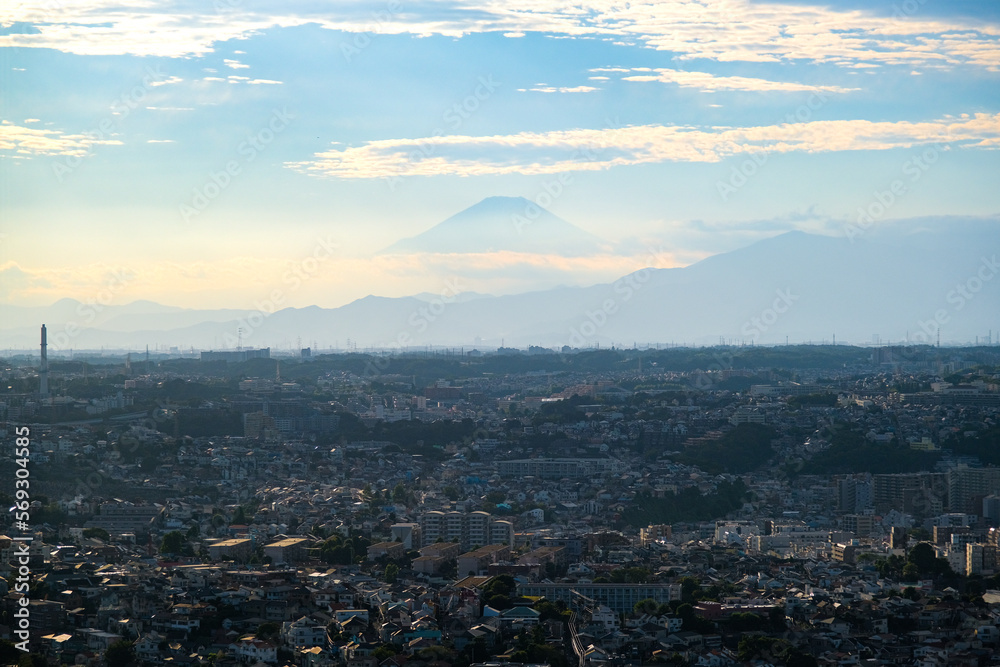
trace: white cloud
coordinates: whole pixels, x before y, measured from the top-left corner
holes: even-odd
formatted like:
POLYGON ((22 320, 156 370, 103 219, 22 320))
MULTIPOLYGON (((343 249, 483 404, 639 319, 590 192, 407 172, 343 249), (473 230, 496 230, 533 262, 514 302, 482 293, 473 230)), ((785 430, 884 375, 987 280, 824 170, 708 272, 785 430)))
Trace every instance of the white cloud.
POLYGON ((282 4, 241 4, 238 11, 209 11, 193 16, 188 5, 177 0, 83 0, 60 5, 58 12, 11 2, 0 7, 0 24, 20 22, 32 25, 37 31, 0 36, 0 46, 37 47, 90 55, 127 54, 174 57, 209 54, 219 42, 243 38, 270 28, 315 24, 325 29, 358 33, 436 35, 458 38, 471 33, 496 32, 513 36, 534 31, 554 37, 609 39, 612 43, 643 46, 678 54, 680 59, 709 59, 721 62, 822 62, 847 67, 875 67, 885 65, 955 66, 965 64, 1000 72, 1000 26, 982 20, 923 17, 918 13, 903 19, 862 10, 772 2, 745 3, 733 0, 637 0, 626 4, 616 0, 585 0, 579 4, 558 0, 449 0, 406 7, 406 11, 376 13, 367 3, 323 3, 289 7, 282 4))
POLYGON ((224 64, 230 68, 234 69, 238 69, 249 68, 249 65, 244 64, 236 60, 224 59, 224 64))
POLYGON ((760 153, 819 152, 896 149, 936 143, 959 147, 1000 148, 1000 114, 979 114, 921 122, 903 121, 831 120, 752 127, 701 127, 652 125, 479 136, 452 135, 417 139, 391 139, 372 141, 361 146, 330 150, 316 154, 312 160, 285 164, 289 167, 308 174, 338 178, 390 178, 400 176, 539 174, 600 170, 618 166, 668 162, 716 162, 728 157, 760 153))
POLYGON ((175 140, 165 139, 151 139, 146 142, 147 143, 153 144, 170 143, 176 143, 175 140))
POLYGON ((148 84, 152 87, 155 87, 179 83, 183 81, 183 79, 179 77, 175 76, 170 76, 165 79, 156 81, 152 81, 148 84))
POLYGON ((0 154, 28 156, 41 155, 52 155, 83 156, 89 153, 94 145, 122 145, 121 141, 114 139, 101 139, 89 134, 67 134, 57 130, 39 129, 19 126, 5 120, 0 126, 0 154))
POLYGON ((721 76, 705 72, 689 71, 662 68, 650 70, 649 68, 633 68, 633 72, 651 72, 651 74, 635 74, 623 77, 623 80, 633 82, 659 82, 700 89, 704 92, 712 92, 722 90, 766 92, 819 92, 842 93, 857 91, 857 88, 845 88, 837 86, 804 84, 789 82, 783 82, 739 76, 721 76))
POLYGON ((580 93, 593 92, 599 90, 598 88, 587 86, 565 87, 558 87, 543 85, 539 85, 529 89, 519 88, 518 92, 563 93, 580 93))

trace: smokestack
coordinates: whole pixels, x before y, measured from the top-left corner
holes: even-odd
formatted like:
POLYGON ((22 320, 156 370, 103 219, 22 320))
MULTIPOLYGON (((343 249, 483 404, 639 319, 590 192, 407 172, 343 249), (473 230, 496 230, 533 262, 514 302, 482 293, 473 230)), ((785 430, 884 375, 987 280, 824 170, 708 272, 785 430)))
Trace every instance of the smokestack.
POLYGON ((41 341, 40 345, 41 351, 40 372, 39 370, 40 382, 39 394, 43 397, 49 396, 48 383, 47 342, 47 331, 44 323, 41 327, 41 341))

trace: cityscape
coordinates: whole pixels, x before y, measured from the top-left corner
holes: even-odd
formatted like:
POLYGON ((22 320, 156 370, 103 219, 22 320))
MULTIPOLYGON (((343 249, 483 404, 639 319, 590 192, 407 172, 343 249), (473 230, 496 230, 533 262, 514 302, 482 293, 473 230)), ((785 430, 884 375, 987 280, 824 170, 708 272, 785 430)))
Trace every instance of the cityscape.
POLYGON ((196 358, 163 354, 89 355, 48 361, 43 330, 41 365, 16 357, 4 369, 3 417, 12 430, 0 470, 13 480, 30 470, 30 496, 8 492, 1 564, 10 571, 3 615, 9 661, 21 645, 47 664, 128 664, 462 665, 993 664, 998 643, 1000 516, 1000 347, 818 345, 552 351, 506 348, 486 353, 352 353, 272 356, 267 348, 202 353, 196 358), (30 613, 30 631, 17 635, 20 601, 30 613), (20 563, 31 573, 24 590, 14 579, 20 563))

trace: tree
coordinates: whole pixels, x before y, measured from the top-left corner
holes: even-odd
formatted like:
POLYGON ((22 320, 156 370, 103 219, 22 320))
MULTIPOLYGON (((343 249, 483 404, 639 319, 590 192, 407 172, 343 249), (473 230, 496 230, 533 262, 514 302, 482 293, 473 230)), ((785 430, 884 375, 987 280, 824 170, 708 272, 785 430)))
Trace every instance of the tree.
POLYGON ((633 608, 633 612, 637 614, 655 614, 659 607, 658 603, 651 598, 646 598, 637 602, 636 602, 633 608))
POLYGON ((160 554, 179 554, 183 549, 185 538, 184 534, 179 531, 171 531, 164 535, 160 549, 160 554))
POLYGON ((97 527, 91 527, 83 530, 82 534, 84 538, 99 539, 105 542, 110 542, 110 535, 107 530, 97 527))
POLYGON ((482 637, 476 637, 471 646, 471 653, 472 661, 477 662, 485 661, 489 657, 488 648, 485 639, 482 637))
POLYGON ((508 574, 501 574, 489 581, 483 588, 484 593, 505 595, 509 596, 515 591, 517 586, 516 582, 512 576, 508 574))
POLYGON ((108 667, 125 667, 135 661, 135 652, 132 643, 126 640, 120 640, 111 644, 105 652, 105 660, 108 667))
POLYGON ((544 599, 534 603, 533 608, 540 613, 539 619, 540 621, 557 620, 562 618, 562 610, 553 602, 544 599))
POLYGON ((776 632, 785 630, 787 628, 786 619, 784 608, 776 606, 770 610, 768 617, 772 631, 776 632))
POLYGON ((688 602, 695 599, 694 593, 700 590, 700 580, 694 577, 684 577, 679 580, 682 588, 682 593, 681 600, 688 602))
POLYGON ((280 626, 274 622, 266 622, 259 625, 256 632, 256 636, 261 639, 268 639, 276 637, 280 631, 280 626))
POLYGON ((920 542, 910 550, 906 560, 914 564, 920 573, 931 573, 935 571, 936 554, 934 549, 928 542, 920 542))
POLYGON ((385 582, 391 584, 396 582, 397 580, 400 568, 394 563, 390 563, 385 567, 384 578, 385 582))
POLYGON ((610 578, 613 583, 647 583, 651 577, 651 573, 647 568, 637 567, 630 567, 626 568, 619 568, 611 572, 610 578))
POLYGON ((441 576, 447 579, 454 579, 458 577, 457 566, 457 560, 453 558, 446 561, 441 565, 440 570, 441 576))
POLYGON ((794 650, 789 652, 785 667, 817 667, 818 663, 815 657, 807 653, 798 650, 794 650))
POLYGON ((391 644, 382 644, 373 651, 373 656, 381 662, 390 657, 396 655, 396 648, 391 644))
POLYGON ((905 562, 901 555, 892 555, 885 559, 879 559, 875 561, 875 567, 881 577, 887 578, 899 577, 905 562))
POLYGON ((13 643, 7 640, 0 640, 0 664, 8 665, 11 664, 16 664, 22 653, 13 643))
POLYGON ((398 504, 402 504, 406 502, 407 495, 407 491, 405 486, 400 481, 394 488, 392 492, 392 500, 398 504))

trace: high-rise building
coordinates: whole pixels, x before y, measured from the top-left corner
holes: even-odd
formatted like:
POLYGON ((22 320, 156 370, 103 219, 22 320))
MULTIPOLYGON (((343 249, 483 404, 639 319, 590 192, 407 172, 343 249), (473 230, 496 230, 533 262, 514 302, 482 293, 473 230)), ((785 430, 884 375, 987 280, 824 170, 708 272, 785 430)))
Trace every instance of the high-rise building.
POLYGON ((963 512, 978 513, 982 506, 973 502, 989 495, 1000 493, 1000 468, 980 468, 958 467, 947 472, 949 508, 951 512, 963 512))
POLYGON ((948 495, 947 488, 947 476, 943 473, 922 472, 918 473, 879 474, 873 475, 873 504, 876 512, 886 512, 893 509, 903 512, 920 516, 933 516, 942 513, 948 495))
POLYGON ((850 477, 838 481, 838 509, 843 512, 850 513, 862 512, 872 507, 872 485, 871 480, 854 477, 850 477))

